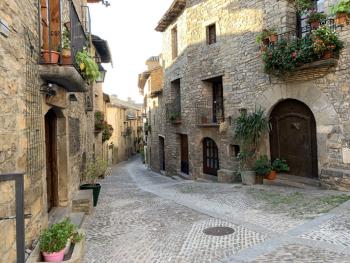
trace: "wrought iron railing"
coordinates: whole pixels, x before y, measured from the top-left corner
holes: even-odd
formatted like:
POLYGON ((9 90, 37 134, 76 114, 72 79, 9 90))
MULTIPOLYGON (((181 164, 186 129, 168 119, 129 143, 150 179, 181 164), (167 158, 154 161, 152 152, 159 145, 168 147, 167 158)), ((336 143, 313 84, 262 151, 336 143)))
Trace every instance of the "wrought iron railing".
POLYGON ((172 123, 180 123, 181 121, 181 106, 180 102, 176 100, 177 101, 175 101, 171 103, 166 104, 166 116, 168 120, 172 123))
POLYGON ((45 7, 41 6, 40 10, 41 10, 39 18, 40 28, 40 36, 41 34, 40 43, 41 51, 39 64, 73 65, 80 74, 79 64, 78 66, 76 62, 76 57, 77 53, 90 46, 90 16, 87 7, 82 7, 83 15, 85 20, 81 22, 76 9, 72 0, 68 0, 69 6, 69 21, 64 21, 62 13, 63 5, 61 0, 60 3, 58 13, 58 17, 51 17, 51 8, 50 1, 47 1, 47 6, 45 7))
POLYGON ((198 102, 195 104, 196 116, 196 124, 199 125, 212 125, 219 124, 224 121, 223 108, 217 104, 217 107, 213 101, 201 101, 203 102, 198 102))

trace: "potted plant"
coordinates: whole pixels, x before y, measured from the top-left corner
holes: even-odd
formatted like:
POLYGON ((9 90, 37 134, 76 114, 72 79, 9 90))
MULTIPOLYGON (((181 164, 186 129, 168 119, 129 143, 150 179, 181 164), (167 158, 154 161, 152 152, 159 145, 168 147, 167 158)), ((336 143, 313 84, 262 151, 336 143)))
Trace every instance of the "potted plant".
POLYGON ((95 132, 98 133, 102 132, 102 131, 104 127, 104 116, 103 112, 97 111, 95 113, 95 132))
POLYGON ((57 64, 59 60, 59 57, 60 53, 56 51, 52 50, 42 50, 41 54, 43 59, 43 62, 46 64, 57 64))
POLYGON ((72 224, 70 219, 68 218, 67 218, 62 221, 63 222, 57 223, 62 226, 62 229, 66 232, 68 239, 67 237, 67 241, 64 252, 64 255, 67 255, 70 249, 71 244, 73 244, 77 243, 81 241, 83 237, 83 235, 78 232, 77 227, 73 224, 72 224))
POLYGON ((58 262, 63 260, 64 254, 68 239, 70 237, 67 228, 66 224, 61 222, 53 225, 42 233, 39 240, 40 251, 41 251, 44 258, 45 262, 58 262))
POLYGON ((93 82, 97 80, 100 75, 98 65, 88 52, 86 48, 85 48, 81 51, 77 52, 76 57, 76 61, 77 65, 80 69, 81 72, 87 81, 88 80, 89 82, 93 82))
POLYGON ((261 45, 260 46, 262 51, 266 50, 266 48, 270 43, 274 43, 277 42, 278 38, 277 33, 275 29, 263 29, 262 32, 259 33, 256 38, 256 42, 261 45))
POLYGON ((240 115, 235 121, 235 138, 241 142, 241 148, 242 150, 238 156, 240 163, 240 171, 242 178, 242 183, 245 184, 250 185, 255 183, 256 176, 253 168, 255 162, 258 155, 258 151, 260 144, 261 140, 265 135, 269 133, 270 129, 270 124, 268 118, 265 114, 264 110, 260 108, 253 110, 255 111, 249 114, 245 111, 241 111, 240 115))
POLYGON ((295 5, 296 9, 299 14, 302 14, 307 11, 311 9, 313 6, 314 1, 312 0, 293 0, 295 1, 295 5))
POLYGON ((321 21, 325 20, 328 17, 323 13, 321 13, 314 10, 312 10, 308 15, 308 23, 311 27, 312 29, 316 29, 320 27, 321 23, 321 21))
POLYGON ((81 185, 80 184, 80 189, 83 190, 93 190, 93 200, 94 206, 97 206, 97 204, 101 188, 101 184, 97 182, 98 178, 103 175, 107 168, 105 164, 104 166, 103 160, 95 159, 88 162, 85 173, 85 184, 81 185))
POLYGON ((332 15, 336 15, 335 22, 338 25, 342 26, 346 25, 349 21, 350 11, 350 0, 341 0, 335 5, 331 7, 331 13, 332 15))
POLYGON ((61 61, 63 65, 70 65, 72 64, 71 51, 71 41, 70 37, 71 37, 70 33, 66 27, 64 27, 62 37, 62 61, 61 61))
POLYGON ((260 157, 255 163, 254 168, 254 169, 257 176, 256 179, 256 183, 259 184, 263 184, 263 178, 271 172, 271 163, 267 156, 265 155, 261 156, 260 157))
POLYGON ((103 124, 102 138, 102 142, 108 141, 111 137, 113 133, 114 129, 113 129, 112 125, 108 124, 105 120, 103 124))
POLYGON ((267 174, 265 178, 269 180, 275 180, 277 176, 277 173, 284 173, 289 171, 290 169, 286 161, 287 160, 280 159, 278 158, 273 161, 272 166, 271 172, 268 174, 267 174))
POLYGON ((343 48, 343 43, 339 39, 336 32, 332 31, 329 27, 325 25, 313 31, 312 36, 314 43, 314 52, 319 55, 323 57, 324 59, 328 59, 333 57, 334 52, 337 52, 343 48))

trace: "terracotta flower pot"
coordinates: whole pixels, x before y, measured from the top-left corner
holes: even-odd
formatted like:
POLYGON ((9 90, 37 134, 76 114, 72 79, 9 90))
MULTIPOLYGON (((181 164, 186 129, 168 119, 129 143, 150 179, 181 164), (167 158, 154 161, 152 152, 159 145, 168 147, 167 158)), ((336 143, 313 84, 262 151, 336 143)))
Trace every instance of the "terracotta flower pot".
POLYGON ((57 64, 59 59, 59 55, 60 55, 59 53, 55 51, 43 50, 42 53, 42 55, 44 63, 49 64, 57 64), (51 60, 50 57, 50 52, 51 54, 51 60))
POLYGON ((266 178, 264 179, 271 180, 275 180, 277 177, 277 172, 276 171, 272 171, 264 177, 266 178))
POLYGON ((269 38, 266 38, 262 40, 262 43, 266 46, 267 46, 271 43, 270 42, 269 38))
POLYGON ((42 254, 44 258, 45 262, 59 262, 63 261, 65 248, 62 249, 62 250, 58 252, 50 253, 42 252, 42 254))
POLYGON ((333 57, 333 51, 331 50, 326 50, 323 54, 322 58, 325 59, 329 59, 333 57))
POLYGON ((337 13, 336 16, 335 21, 336 25, 341 26, 345 26, 348 22, 349 18, 347 14, 348 13, 337 13))
POLYGON ((272 34, 269 36, 269 40, 272 44, 273 43, 277 42, 278 38, 277 34, 272 34))
POLYGON ((311 28, 314 29, 318 29, 320 26, 320 21, 315 21, 311 23, 310 24, 311 28))
POLYGON ((71 65, 72 63, 71 50, 67 49, 63 49, 62 52, 62 64, 65 65, 71 65))

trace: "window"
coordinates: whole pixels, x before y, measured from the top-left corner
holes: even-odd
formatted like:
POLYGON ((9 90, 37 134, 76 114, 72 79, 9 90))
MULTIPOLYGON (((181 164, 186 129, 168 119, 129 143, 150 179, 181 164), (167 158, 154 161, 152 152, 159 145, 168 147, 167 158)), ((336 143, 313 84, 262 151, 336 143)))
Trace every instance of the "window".
POLYGON ((210 45, 216 43, 216 25, 214 24, 207 26, 207 44, 210 45))
POLYGON ((175 59, 178 55, 178 39, 177 32, 177 28, 176 26, 171 30, 172 42, 172 58, 175 59))
POLYGON ((218 78, 220 79, 214 81, 212 85, 213 85, 213 123, 219 123, 223 121, 224 121, 224 106, 223 93, 223 89, 222 78, 218 78))
MULTIPOLYGON (((301 37, 304 36, 305 32, 305 28, 307 28, 307 14, 301 13, 300 15, 298 12, 297 17, 297 37, 301 37)), ((313 4, 312 5, 312 9, 314 9, 318 12, 324 12, 325 10, 325 0, 311 0, 313 4)))

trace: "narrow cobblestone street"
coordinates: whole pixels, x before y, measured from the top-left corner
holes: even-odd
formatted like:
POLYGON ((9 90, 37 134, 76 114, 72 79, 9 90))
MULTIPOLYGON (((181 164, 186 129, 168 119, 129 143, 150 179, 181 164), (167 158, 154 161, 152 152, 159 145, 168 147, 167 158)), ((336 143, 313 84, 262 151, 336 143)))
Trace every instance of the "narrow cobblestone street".
POLYGON ((93 215, 87 218, 84 227, 87 233, 87 253, 84 262, 277 262, 350 262, 350 202, 340 203, 349 197, 340 192, 264 186, 247 187, 239 185, 234 185, 188 181, 175 177, 171 178, 157 174, 146 169, 138 157, 115 167, 111 176, 103 181, 99 203, 93 215), (205 228, 223 226, 234 228, 234 233, 222 236, 212 236, 202 233, 205 228))

